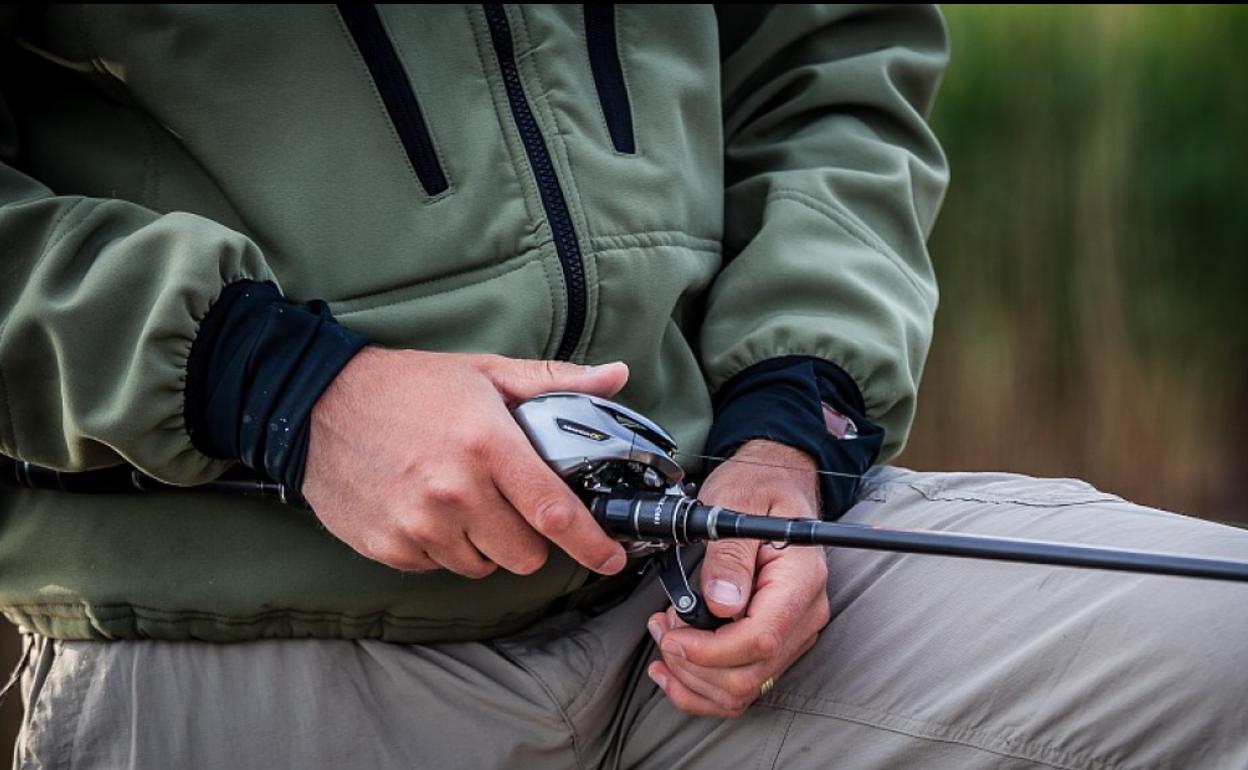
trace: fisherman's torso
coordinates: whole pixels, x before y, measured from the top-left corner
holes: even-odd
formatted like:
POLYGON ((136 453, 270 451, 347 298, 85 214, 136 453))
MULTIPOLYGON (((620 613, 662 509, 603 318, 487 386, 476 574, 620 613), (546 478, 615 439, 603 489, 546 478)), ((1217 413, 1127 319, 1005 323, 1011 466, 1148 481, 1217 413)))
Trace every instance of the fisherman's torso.
MULTIPOLYGON (((684 446, 700 446, 710 419, 709 398, 695 354, 700 297, 721 264, 723 151, 716 21, 710 6, 379 6, 227 7, 81 5, 36 10, 22 18, 17 70, 8 72, 6 90, 22 136, 21 169, 61 193, 123 198, 159 211, 190 211, 238 229, 259 244, 288 297, 328 299, 341 322, 388 346, 592 361, 628 360, 633 375, 621 399, 667 426, 684 446)), ((0 601, 23 623, 52 635, 197 637, 224 640, 262 636, 377 636, 399 640, 485 636, 521 623, 584 580, 586 574, 558 556, 536 577, 467 581, 445 574, 401 575, 355 555, 305 516, 262 502, 189 495, 135 499, 75 498, 32 492, 7 498, 0 558, 9 577, 0 601)))

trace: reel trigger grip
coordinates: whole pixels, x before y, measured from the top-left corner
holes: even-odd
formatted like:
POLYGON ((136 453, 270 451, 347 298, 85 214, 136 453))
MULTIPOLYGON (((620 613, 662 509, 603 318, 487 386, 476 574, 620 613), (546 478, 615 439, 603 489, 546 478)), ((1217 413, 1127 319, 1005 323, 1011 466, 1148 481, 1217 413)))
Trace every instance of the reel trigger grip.
POLYGON ((711 613, 705 601, 690 585, 687 573, 683 565, 681 545, 675 545, 670 548, 653 555, 652 560, 657 570, 660 583, 681 620, 693 627, 704 630, 713 630, 729 622, 729 619, 721 618, 711 613))

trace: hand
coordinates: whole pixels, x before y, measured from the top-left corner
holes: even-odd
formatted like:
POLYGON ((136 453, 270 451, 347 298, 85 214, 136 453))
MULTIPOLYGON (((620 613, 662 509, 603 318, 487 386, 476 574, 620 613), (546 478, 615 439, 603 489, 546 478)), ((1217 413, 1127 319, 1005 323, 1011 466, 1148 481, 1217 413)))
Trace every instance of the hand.
MULTIPOLYGON (((827 570, 824 548, 799 547, 777 550, 755 541, 726 540, 709 543, 701 571, 701 590, 713 615, 738 618, 713 632, 687 627, 671 610, 653 615, 647 624, 661 651, 662 659, 651 664, 648 673, 676 707, 691 714, 728 718, 740 716, 761 694, 762 685, 770 678, 777 679, 814 644, 818 633, 831 618, 826 588, 827 570)), ((739 511, 789 517, 818 517, 818 490, 813 459, 803 452, 775 442, 758 440, 745 443, 732 457, 764 465, 726 461, 712 472, 701 489, 702 501, 739 511)))
POLYGON ((559 362, 511 359, 495 355, 439 353, 366 347, 350 361, 314 406, 303 494, 327 529, 365 557, 402 570, 446 569, 473 578, 485 577, 500 566, 516 574, 532 574, 545 563, 549 539, 586 567, 607 575, 620 571, 627 561, 621 546, 604 532, 570 488, 543 462, 510 413, 509 407, 547 391, 577 391, 606 397, 618 392, 629 374, 622 362, 594 368, 559 362))

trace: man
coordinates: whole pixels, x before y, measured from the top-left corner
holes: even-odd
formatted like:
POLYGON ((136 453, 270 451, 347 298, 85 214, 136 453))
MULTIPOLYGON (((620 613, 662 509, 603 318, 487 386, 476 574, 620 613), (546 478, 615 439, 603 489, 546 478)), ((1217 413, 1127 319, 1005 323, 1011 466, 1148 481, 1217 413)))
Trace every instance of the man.
MULTIPOLYGON (((522 437, 507 408, 546 390, 613 395, 669 428, 686 451, 733 455, 706 476, 702 498, 731 508, 793 516, 839 515, 854 488, 813 470, 858 473, 903 445, 937 296, 924 244, 946 181, 943 157, 923 120, 947 56, 943 25, 933 8, 508 6, 394 7, 344 5, 305 8, 53 7, 8 15, 5 137, 0 452, 74 471, 126 462, 174 484, 199 484, 239 461, 299 491, 315 511, 194 493, 116 498, 25 492, 5 497, 4 612, 35 635, 25 691, 30 706, 17 761, 28 766, 827 766, 1232 766, 1245 763, 1241 588, 1183 581, 727 542, 709 547, 699 578, 712 612, 733 621, 714 633, 682 627, 522 437), (1211 639, 1185 639, 1178 629, 1213 625, 1211 639)), ((1139 509, 1077 483, 876 470, 851 519, 1143 546, 1216 554, 1243 552, 1243 534, 1139 509)))

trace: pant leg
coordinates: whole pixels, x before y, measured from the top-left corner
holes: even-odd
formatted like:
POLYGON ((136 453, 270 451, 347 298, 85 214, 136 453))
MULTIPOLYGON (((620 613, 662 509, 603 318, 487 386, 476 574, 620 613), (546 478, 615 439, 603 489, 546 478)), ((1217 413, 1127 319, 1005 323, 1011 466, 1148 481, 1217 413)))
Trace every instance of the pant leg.
MULTIPOLYGON (((1248 763, 1248 585, 1221 582, 841 549, 829 549, 832 620, 813 649, 777 682, 773 691, 738 721, 688 717, 674 710, 653 687, 623 736, 622 767, 763 768, 1246 768, 1248 763)), ((1137 506, 1078 482, 995 474, 928 474, 882 469, 846 521, 1105 545, 1248 559, 1248 532, 1137 506)))
POLYGON ((306 770, 351 768, 392 769, 587 768, 601 766, 626 722, 635 686, 650 684, 643 671, 652 647, 644 621, 666 601, 657 585, 647 585, 609 611, 575 610, 556 615, 526 631, 489 642, 411 645, 333 640, 270 640, 233 644, 139 641, 93 642, 38 640, 40 652, 23 689, 29 712, 17 748, 15 768, 234 770, 297 767, 306 770))
MULTIPOLYGON (((652 580, 621 604, 602 614, 564 613, 526 632, 490 643, 415 646, 307 640, 221 645, 194 643, 60 643, 35 707, 42 716, 24 738, 24 767, 275 767, 664 767, 751 768, 1248 767, 1248 652, 1248 590, 1236 584, 836 549, 828 553, 833 619, 815 647, 744 718, 728 721, 690 717, 671 708, 643 672, 654 655, 643 621, 665 601, 652 580)), ((850 521, 1240 557, 1248 556, 1248 533, 1134 506, 1078 483, 983 474, 917 474, 889 469, 876 474, 863 502, 847 515, 850 521)))
MULTIPOLYGON (((398 768, 579 768, 574 737, 553 696, 539 681, 488 644, 409 645, 331 640, 272 640, 223 645, 193 642, 51 642, 54 657, 32 711, 35 718, 23 728, 15 767, 61 769, 178 768, 182 770, 398 768)), ((569 640, 560 680, 569 689, 594 673, 596 664, 570 653, 577 644, 569 640)))

